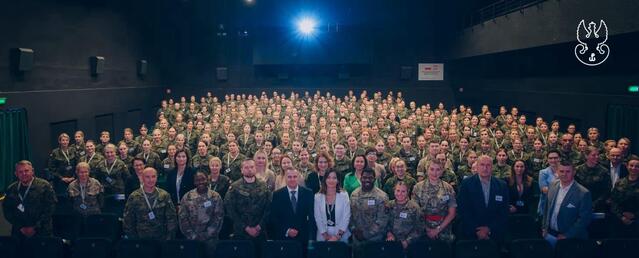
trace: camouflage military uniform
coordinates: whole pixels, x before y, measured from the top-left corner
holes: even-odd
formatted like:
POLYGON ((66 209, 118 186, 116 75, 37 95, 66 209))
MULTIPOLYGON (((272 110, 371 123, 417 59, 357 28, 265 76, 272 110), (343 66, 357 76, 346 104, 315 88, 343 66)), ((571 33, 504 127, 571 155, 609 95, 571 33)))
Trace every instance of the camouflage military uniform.
POLYGON ((197 193, 197 189, 193 189, 185 194, 180 202, 179 214, 178 212, 180 229, 182 233, 187 239, 203 241, 219 239, 218 238, 224 216, 224 207, 220 195, 216 192, 212 190, 208 190, 206 194, 197 193))
POLYGON ((48 161, 48 168, 51 173, 57 178, 64 177, 73 177, 75 174, 75 166, 79 158, 75 149, 69 147, 66 152, 61 150, 60 148, 56 148, 50 153, 48 161))
POLYGON ((574 151, 571 149, 568 151, 564 151, 561 149, 559 149, 559 150, 561 157, 562 160, 565 160, 569 161, 575 166, 581 165, 581 161, 586 160, 580 156, 582 156, 580 152, 574 151))
POLYGON ((390 200, 394 200, 395 199, 394 194, 394 187, 397 182, 402 181, 407 185, 409 197, 414 186, 417 182, 414 178, 409 175, 405 175, 403 179, 400 179, 396 177, 398 176, 393 176, 387 179, 383 187, 383 191, 387 194, 390 200))
POLYGON ((406 172, 412 174, 410 175, 415 176, 417 171, 418 164, 420 161, 417 152, 412 149, 408 152, 407 152, 402 148, 397 156, 405 161, 406 165, 406 172))
POLYGON ((375 187, 369 192, 364 192, 361 187, 353 191, 351 195, 351 219, 350 223, 351 231, 354 232, 358 230, 362 232, 362 235, 365 241, 384 241, 389 218, 385 208, 385 204, 388 200, 387 194, 379 188, 375 187))
POLYGON ((98 180, 104 187, 105 192, 107 195, 114 194, 124 194, 125 183, 129 175, 129 171, 127 167, 124 162, 116 158, 112 164, 108 164, 106 160, 98 164, 95 174, 91 175, 98 180))
POLYGON ((122 158, 119 154, 117 158, 124 162, 127 167, 131 172, 131 170, 133 167, 133 161, 134 157, 129 155, 128 155, 124 158, 122 158))
POLYGON ((229 178, 227 176, 223 175, 219 175, 218 179, 215 181, 210 180, 210 186, 209 184, 210 189, 218 193, 221 197, 221 198, 225 198, 225 196, 230 186, 231 182, 229 178))
POLYGON ((92 175, 96 175, 94 174, 96 173, 100 163, 103 163, 105 159, 102 155, 98 153, 94 153, 93 155, 89 156, 88 154, 80 158, 80 161, 88 163, 90 167, 90 171, 92 175))
POLYGON ((252 183, 248 183, 242 178, 232 183, 225 197, 224 203, 228 217, 232 218, 233 222, 233 233, 235 238, 248 239, 251 237, 245 231, 246 226, 254 227, 258 225, 262 228, 263 233, 266 229, 266 224, 269 212, 269 208, 273 193, 269 191, 267 185, 262 181, 257 179, 252 183))
POLYGON ((135 190, 129 197, 125 205, 123 226, 124 232, 128 238, 136 238, 162 240, 169 240, 173 238, 177 229, 177 217, 175 207, 171 200, 169 193, 156 187, 156 190, 151 193, 146 193, 149 204, 146 202, 142 188, 135 190), (150 210, 149 206, 153 207, 150 210))
POLYGON ((35 227, 35 236, 39 237, 52 235, 52 216, 57 201, 56 196, 51 185, 46 180, 34 177, 30 187, 21 185, 20 182, 14 182, 6 189, 6 197, 2 204, 5 218, 12 226, 12 236, 20 238, 24 235, 19 230, 24 227, 35 227), (25 199, 21 201, 20 195, 25 199))
POLYGON ((402 241, 406 240, 410 243, 421 237, 423 232, 424 232, 423 217, 422 211, 420 207, 415 201, 411 200, 404 204, 398 204, 395 200, 391 200, 386 205, 387 212, 389 215, 388 231, 392 233, 397 241, 402 241))
POLYGON ((162 169, 162 160, 158 154, 152 151, 150 153, 146 154, 142 152, 137 154, 135 158, 141 158, 145 160, 146 167, 152 167, 156 169, 156 171, 161 171, 162 169))
POLYGON ((239 152, 235 159, 231 158, 231 155, 227 153, 222 159, 222 163, 223 167, 222 170, 222 174, 226 175, 227 176, 233 181, 240 179, 242 177, 241 172, 241 164, 244 159, 246 159, 245 156, 240 153, 239 152))
POLYGON ((636 236, 639 231, 639 222, 637 216, 639 216, 639 180, 631 181, 626 177, 618 181, 612 191, 611 196, 611 211, 617 218, 621 218, 624 212, 629 212, 634 214, 635 218, 634 223, 630 225, 634 227, 634 235, 636 236))
POLYGON ((209 161, 211 157, 210 155, 200 156, 199 154, 192 157, 191 162, 191 167, 193 167, 196 171, 200 171, 206 173, 207 175, 210 174, 209 165, 209 161))
POLYGON ((160 161, 165 158, 168 156, 167 149, 168 144, 165 140, 161 140, 163 141, 159 143, 151 142, 152 147, 151 150, 157 154, 158 154, 159 158, 160 161))
POLYGON ((441 177, 441 180, 451 185, 455 191, 457 188, 459 184, 459 180, 457 175, 450 169, 445 169, 441 177))
POLYGON ((104 189, 98 180, 90 177, 86 185, 86 186, 81 187, 79 181, 77 179, 70 183, 68 189, 68 194, 72 201, 73 209, 78 213, 84 216, 97 214, 101 214, 101 207, 103 203, 103 195, 104 189))
POLYGON ((334 161, 335 165, 334 168, 336 171, 338 176, 339 182, 343 182, 345 176, 348 171, 350 170, 351 166, 351 160, 347 157, 345 156, 344 158, 340 160, 336 159, 334 161))
POLYGON ((600 212, 608 211, 606 202, 610 196, 611 187, 610 189, 611 182, 610 175, 607 169, 601 165, 597 164, 593 167, 589 167, 586 163, 575 167, 576 172, 575 177, 576 181, 588 189, 592 193, 593 210, 600 212))
POLYGON ((495 164, 493 167, 493 169, 492 173, 495 177, 503 180, 507 180, 511 175, 512 171, 510 166, 506 164, 504 165, 495 164))
POLYGON ((170 171, 172 171, 175 167, 175 161, 169 157, 168 157, 162 161, 162 169, 158 171, 158 178, 162 178, 164 180, 166 179, 166 175, 168 175, 170 171))
MULTIPOLYGON (((441 181, 436 185, 432 185, 429 180, 425 180, 416 184, 413 190, 412 199, 419 204, 422 209, 426 226, 431 229, 440 226, 444 219, 448 214, 448 209, 457 206, 455 197, 455 193, 452 186, 445 182, 441 181)), ((439 237, 440 239, 451 243, 454 239, 450 225, 441 231, 439 237)))
POLYGON ((539 175, 539 171, 547 167, 546 158, 547 154, 544 150, 539 152, 531 152, 529 155, 530 174, 533 178, 534 180, 538 180, 539 175))
POLYGON ((142 150, 140 145, 141 144, 134 140, 129 140, 131 141, 125 141, 125 143, 128 149, 128 155, 133 156, 137 155, 142 150))

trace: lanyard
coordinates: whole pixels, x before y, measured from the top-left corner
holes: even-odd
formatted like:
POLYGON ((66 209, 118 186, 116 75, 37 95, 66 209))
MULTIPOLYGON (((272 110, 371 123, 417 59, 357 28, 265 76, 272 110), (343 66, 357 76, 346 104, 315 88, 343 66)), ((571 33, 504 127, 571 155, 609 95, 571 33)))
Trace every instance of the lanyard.
MULTIPOLYGON (((147 206, 152 213, 157 204, 157 200, 159 197, 154 200, 153 205, 151 205, 144 189, 141 189, 146 202, 147 206)), ((157 188, 154 189, 157 191, 157 188)))
POLYGON ((96 153, 94 152, 88 160, 87 163, 90 163, 91 161, 94 157, 96 153))
POLYGON ((71 165, 70 160, 68 156, 69 154, 68 155, 68 150, 67 150, 66 154, 64 150, 60 149, 60 150, 62 153, 67 162, 68 165, 71 165))
POLYGON ((85 204, 86 188, 79 182, 78 182, 82 204, 85 204))
POLYGON ((148 163, 148 159, 150 155, 150 153, 146 154, 143 153, 143 157, 146 163, 147 161, 148 163))
POLYGON ((234 162, 237 158, 239 155, 239 154, 234 157, 232 161, 230 160, 231 156, 230 152, 229 155, 227 157, 227 167, 230 167, 231 162, 234 162))
POLYGON ((27 196, 30 189, 34 180, 33 178, 29 183, 26 190, 25 191, 24 195, 21 195, 20 193, 20 189, 21 183, 19 183, 17 188, 18 192, 18 196, 22 203, 27 196))
POLYGON ((105 159, 105 169, 107 170, 107 174, 110 175, 112 170, 113 170, 115 163, 116 165, 117 160, 114 160, 110 168, 108 169, 106 168, 108 165, 107 161, 105 159))

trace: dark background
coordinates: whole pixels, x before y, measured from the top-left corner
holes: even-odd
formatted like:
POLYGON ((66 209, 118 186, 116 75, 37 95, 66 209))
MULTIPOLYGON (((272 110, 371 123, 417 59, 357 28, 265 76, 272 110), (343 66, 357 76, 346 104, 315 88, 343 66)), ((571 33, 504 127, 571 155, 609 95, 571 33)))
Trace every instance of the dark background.
POLYGON ((598 0, 543 1, 522 11, 487 20, 472 27, 465 26, 467 18, 481 8, 498 1, 470 0, 451 1, 365 0, 255 0, 252 6, 240 0, 111 0, 0 0, 0 96, 9 98, 4 108, 23 107, 28 111, 33 157, 36 166, 42 167, 59 133, 84 129, 88 139, 96 139, 101 130, 111 130, 113 140, 119 140, 125 127, 138 128, 140 123, 153 121, 155 110, 162 98, 193 95, 200 96, 210 91, 219 96, 228 93, 256 93, 275 90, 286 93, 320 90, 343 94, 349 89, 375 91, 401 90, 408 99, 423 103, 443 102, 448 106, 462 104, 473 105, 477 111, 482 104, 489 104, 495 113, 499 105, 518 106, 522 112, 564 122, 575 122, 581 130, 594 125, 606 132, 608 105, 637 105, 639 98, 626 92, 627 86, 639 84, 639 51, 634 49, 639 39, 639 23, 634 17, 639 11, 639 2, 627 0, 613 0, 602 6, 598 0), (606 19, 610 32, 611 57, 600 67, 587 67, 578 62, 573 55, 576 26, 580 19, 606 19), (34 69, 23 74, 12 73, 10 65, 10 50, 19 46, 35 50, 34 69), (294 21, 303 12, 319 19, 318 36, 310 40, 302 40, 294 32, 294 21), (436 82, 416 81, 417 63, 445 62, 445 80, 436 82), (96 77, 89 76, 89 56, 105 56, 105 73, 96 77), (141 59, 149 61, 148 75, 141 77, 136 75, 136 62, 141 59), (228 80, 220 81, 215 77, 218 66, 228 68, 228 80), (405 80, 400 78, 402 66, 411 67, 411 79, 405 80))

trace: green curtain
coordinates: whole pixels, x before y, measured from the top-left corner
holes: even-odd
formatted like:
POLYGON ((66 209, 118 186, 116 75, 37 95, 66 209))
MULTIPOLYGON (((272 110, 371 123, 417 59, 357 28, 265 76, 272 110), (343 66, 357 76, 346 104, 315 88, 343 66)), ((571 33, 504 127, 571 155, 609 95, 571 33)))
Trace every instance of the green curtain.
POLYGON ((18 161, 26 159, 26 160, 30 160, 30 149, 27 120, 27 113, 25 109, 10 109, 8 110, 0 110, 0 191, 4 191, 9 184, 14 181, 14 164, 18 161))
POLYGON ((617 140, 622 137, 628 137, 631 141, 631 153, 635 154, 639 154, 639 106, 613 105, 609 105, 607 117, 607 138, 617 140))

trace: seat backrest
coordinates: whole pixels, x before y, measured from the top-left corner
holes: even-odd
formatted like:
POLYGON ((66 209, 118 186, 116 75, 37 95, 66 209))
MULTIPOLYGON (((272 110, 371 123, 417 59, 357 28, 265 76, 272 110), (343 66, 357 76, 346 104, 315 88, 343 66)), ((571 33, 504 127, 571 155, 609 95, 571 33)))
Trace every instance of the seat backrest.
POLYGON ((637 258, 639 258, 639 252, 637 252, 637 248, 639 245, 639 239, 605 239, 600 241, 600 245, 598 247, 598 257, 604 258, 611 257, 637 258))
POLYGON ((35 237, 24 240, 24 258, 62 258, 64 255, 64 244, 62 239, 57 237, 35 237))
POLYGON ((490 258, 499 257, 500 254, 497 245, 493 241, 487 240, 461 240, 456 243, 454 252, 456 258, 490 258))
POLYGON ((510 248, 511 258, 552 258, 554 254, 553 250, 550 244, 544 239, 519 239, 511 242, 510 248))
POLYGON ((122 226, 117 215, 113 214, 100 214, 98 215, 92 215, 85 217, 83 229, 80 237, 91 238, 107 238, 113 241, 115 241, 119 239, 121 235, 121 230, 122 226))
POLYGON ((407 254, 409 258, 424 258, 431 257, 444 258, 448 258, 452 257, 452 252, 451 248, 449 244, 443 241, 420 240, 422 241, 417 241, 409 245, 407 250, 407 254))
POLYGON ((74 241, 72 249, 72 258, 107 258, 112 257, 112 251, 113 245, 111 240, 106 238, 79 238, 74 241))
POLYGON ((275 240, 277 241, 268 241, 264 243, 262 250, 262 258, 294 258, 303 257, 303 253, 301 244, 297 241, 275 240))
POLYGON ((12 237, 6 236, 1 236, 0 239, 0 253, 3 257, 10 258, 17 258, 17 253, 19 242, 18 240, 12 237))
POLYGON ((78 215, 67 213, 62 213, 58 214, 52 214, 53 234, 54 236, 73 241, 80 234, 81 226, 81 219, 78 215))
POLYGON ((255 247, 252 241, 246 240, 220 240, 217 245, 214 257, 219 258, 251 258, 256 257, 255 247))
POLYGON ((395 241, 389 242, 383 241, 385 242, 372 242, 368 243, 363 246, 363 257, 370 258, 400 258, 404 257, 403 247, 400 242, 395 241))
POLYGON ((526 214, 517 214, 513 215, 509 215, 508 220, 508 224, 507 239, 511 240, 524 239, 530 239, 541 238, 540 227, 533 216, 526 214))
POLYGON ((317 242, 309 243, 308 250, 308 254, 309 258, 351 258, 351 252, 349 247, 346 243, 337 241, 339 242, 317 242))
POLYGON ((555 257, 568 258, 593 258, 596 256, 595 249, 596 251, 596 246, 595 242, 591 240, 579 239, 562 239, 557 242, 555 250, 555 257))
POLYGON ((142 239, 122 239, 117 245, 116 250, 116 258, 159 258, 160 247, 158 242, 154 240, 142 239))
POLYGON ((169 240, 162 243, 161 254, 160 258, 178 258, 182 257, 195 258, 205 258, 205 253, 203 243, 199 241, 189 240, 169 240))

